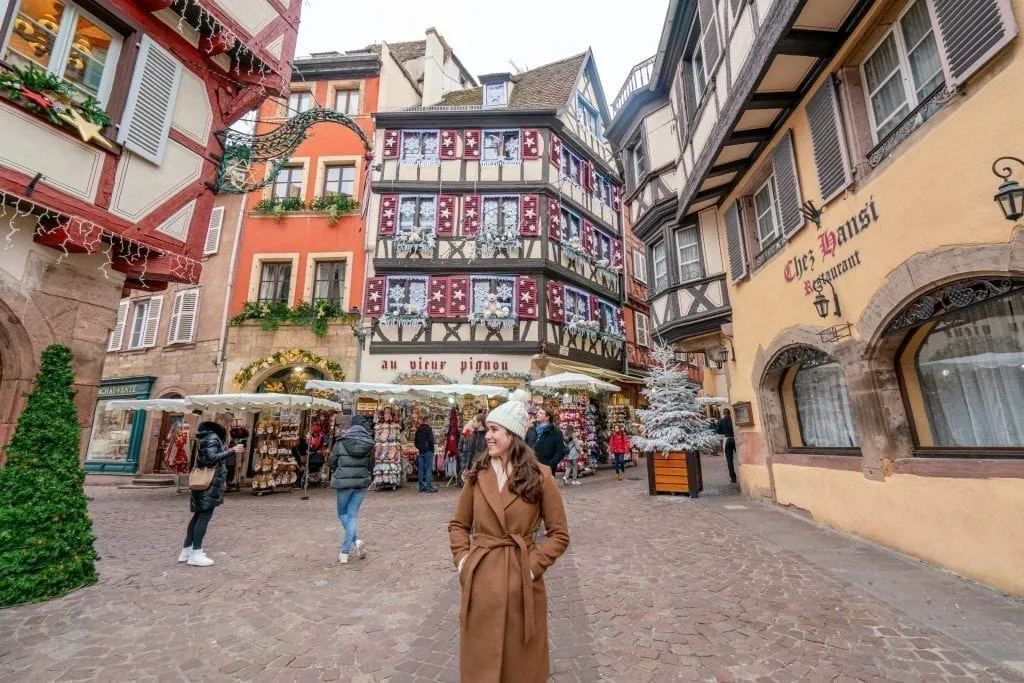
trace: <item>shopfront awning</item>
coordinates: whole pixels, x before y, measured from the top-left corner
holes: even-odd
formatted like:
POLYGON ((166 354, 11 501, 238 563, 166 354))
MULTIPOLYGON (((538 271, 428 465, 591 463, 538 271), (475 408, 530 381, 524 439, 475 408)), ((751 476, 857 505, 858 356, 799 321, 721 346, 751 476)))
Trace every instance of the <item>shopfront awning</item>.
POLYGON ((462 396, 469 395, 476 396, 507 398, 509 394, 509 389, 502 387, 489 385, 445 384, 437 385, 415 385, 409 386, 410 393, 439 394, 462 396))
POLYGON ((104 410, 108 411, 131 410, 143 410, 155 412, 185 413, 187 410, 184 399, 152 399, 140 400, 120 399, 118 400, 109 400, 103 402, 104 410))
POLYGON ((278 408, 289 408, 303 410, 325 410, 339 412, 343 409, 341 405, 333 401, 317 397, 303 395, 268 393, 252 393, 248 394, 218 394, 189 396, 184 399, 184 403, 187 409, 257 411, 278 408))
POLYGON ((586 374, 601 379, 615 383, 626 383, 644 385, 645 383, 643 378, 624 374, 614 371, 565 360, 560 359, 550 364, 551 367, 566 371, 586 374))
POLYGON ((328 391, 347 396, 365 395, 384 396, 382 397, 407 395, 411 386, 385 383, 350 382, 323 380, 309 380, 304 387, 308 390, 328 391))
POLYGON ((620 387, 590 375, 576 372, 566 372, 531 381, 529 386, 533 388, 561 390, 582 389, 594 391, 619 392, 620 387))

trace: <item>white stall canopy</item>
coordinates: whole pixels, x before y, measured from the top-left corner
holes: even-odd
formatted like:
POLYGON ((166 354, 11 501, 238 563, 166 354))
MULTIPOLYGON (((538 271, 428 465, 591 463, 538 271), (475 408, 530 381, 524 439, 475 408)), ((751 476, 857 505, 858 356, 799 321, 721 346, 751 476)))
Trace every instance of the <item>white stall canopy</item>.
POLYGON ((116 400, 108 400, 104 402, 104 409, 108 411, 131 410, 144 410, 154 412, 182 413, 187 411, 184 399, 148 399, 144 400, 138 399, 133 400, 129 399, 120 399, 116 400))
POLYGON ((619 392, 621 387, 581 373, 565 372, 529 382, 531 387, 553 390, 572 389, 583 389, 591 391, 619 392))
POLYGON ((339 404, 323 398, 301 395, 270 393, 253 393, 249 394, 218 394, 189 396, 184 399, 185 406, 190 409, 197 409, 207 411, 227 410, 250 411, 259 411, 277 408, 307 410, 325 410, 339 412, 344 408, 339 404))

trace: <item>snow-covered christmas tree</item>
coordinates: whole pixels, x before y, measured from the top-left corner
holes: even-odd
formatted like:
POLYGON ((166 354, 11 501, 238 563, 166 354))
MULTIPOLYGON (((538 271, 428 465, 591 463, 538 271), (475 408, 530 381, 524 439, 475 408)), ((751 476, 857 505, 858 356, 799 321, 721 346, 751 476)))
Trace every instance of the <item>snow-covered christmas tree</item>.
POLYGON ((644 426, 646 437, 635 437, 632 443, 645 452, 680 452, 716 450, 719 439, 701 415, 697 398, 697 387, 690 382, 686 373, 678 368, 673 348, 660 343, 651 352, 657 364, 651 369, 642 393, 649 399, 649 409, 636 411, 644 426))

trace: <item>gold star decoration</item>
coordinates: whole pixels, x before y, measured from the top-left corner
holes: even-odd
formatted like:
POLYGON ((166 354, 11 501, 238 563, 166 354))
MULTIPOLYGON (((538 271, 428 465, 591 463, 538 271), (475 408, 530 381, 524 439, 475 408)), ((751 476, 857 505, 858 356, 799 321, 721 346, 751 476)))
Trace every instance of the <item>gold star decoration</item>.
POLYGON ((102 125, 92 123, 85 119, 77 109, 68 108, 65 112, 58 114, 60 118, 76 128, 83 142, 87 143, 94 140, 108 149, 113 149, 112 143, 101 135, 102 125))

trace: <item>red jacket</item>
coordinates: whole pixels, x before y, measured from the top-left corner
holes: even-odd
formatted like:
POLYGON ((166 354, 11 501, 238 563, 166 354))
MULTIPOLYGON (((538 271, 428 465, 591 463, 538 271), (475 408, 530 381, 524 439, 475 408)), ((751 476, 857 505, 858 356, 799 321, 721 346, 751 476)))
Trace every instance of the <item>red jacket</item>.
POLYGON ((630 448, 630 442, 628 436, 622 431, 613 433, 610 442, 610 448, 613 454, 624 454, 629 452, 630 448))

